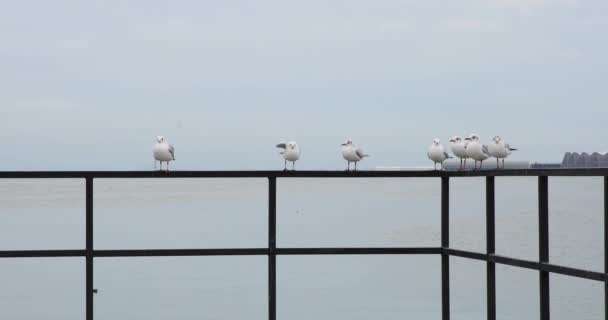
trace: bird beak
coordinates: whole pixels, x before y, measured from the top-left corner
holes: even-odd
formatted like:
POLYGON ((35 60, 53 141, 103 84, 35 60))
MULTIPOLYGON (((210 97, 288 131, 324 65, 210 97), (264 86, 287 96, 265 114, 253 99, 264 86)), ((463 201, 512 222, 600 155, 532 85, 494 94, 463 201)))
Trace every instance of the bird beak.
POLYGON ((346 143, 342 143, 341 146, 346 146, 347 144, 346 143))
POLYGON ((281 144, 277 144, 276 147, 279 148, 286 149, 286 143, 279 143, 281 144))

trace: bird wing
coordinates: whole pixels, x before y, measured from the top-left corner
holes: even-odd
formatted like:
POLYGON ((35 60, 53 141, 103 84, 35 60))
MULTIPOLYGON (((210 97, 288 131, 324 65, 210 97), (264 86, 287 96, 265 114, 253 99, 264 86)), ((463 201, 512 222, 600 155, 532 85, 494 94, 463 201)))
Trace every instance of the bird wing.
POLYGON ((175 159, 175 155, 174 146, 170 144, 169 147, 169 151, 173 159, 174 161, 175 159))
POLYGON ((446 152, 444 152, 444 156, 448 159, 453 158, 446 152))
POLYGON ((511 151, 517 151, 517 150, 516 148, 512 148, 509 144, 505 144, 505 148, 511 151))
POLYGON ((365 157, 369 157, 369 155, 364 154, 363 150, 361 150, 363 149, 358 147, 355 151, 356 155, 360 157, 361 158, 365 157))
POLYGON ((482 152, 489 156, 490 156, 490 154, 488 150, 488 146, 486 145, 482 145, 482 152))
POLYGON ((275 146, 278 148, 286 149, 286 143, 280 143, 275 146))

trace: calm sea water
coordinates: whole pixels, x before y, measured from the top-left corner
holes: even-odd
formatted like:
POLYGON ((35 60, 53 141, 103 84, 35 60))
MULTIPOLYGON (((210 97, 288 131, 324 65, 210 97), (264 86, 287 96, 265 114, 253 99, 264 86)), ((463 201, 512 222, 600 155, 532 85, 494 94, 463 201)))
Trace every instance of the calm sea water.
MULTIPOLYGON (((165 180, 100 180, 95 181, 95 247, 101 249, 265 247, 267 239, 267 183, 265 179, 165 180)), ((278 247, 330 246, 438 246, 440 235, 440 183, 438 179, 280 179, 278 183, 278 247)), ((175 258, 96 258, 95 263, 95 285, 100 291, 95 297, 95 319, 267 319, 267 257, 180 257, 175 258)), ((439 256, 308 256, 278 257, 278 319, 440 319, 440 260, 439 256)), ((84 183, 80 180, 0 180, 0 249, 79 249, 84 247, 84 183)), ((0 319, 82 319, 84 314, 84 262, 82 258, 56 259, 1 259, 0 267, 0 319)), ((598 178, 550 178, 550 258, 553 263, 599 271, 603 270, 603 221, 602 180, 598 178)), ((536 178, 497 178, 497 253, 535 260, 538 254, 536 178)), ((485 248, 484 179, 462 178, 451 181, 451 243, 453 247, 483 252, 485 248)), ((603 283, 551 274, 551 310, 553 319, 603 319, 603 283)), ((534 319, 538 317, 538 272, 497 265, 497 319, 534 319)), ((485 263, 451 257, 452 319, 485 319, 485 263)))

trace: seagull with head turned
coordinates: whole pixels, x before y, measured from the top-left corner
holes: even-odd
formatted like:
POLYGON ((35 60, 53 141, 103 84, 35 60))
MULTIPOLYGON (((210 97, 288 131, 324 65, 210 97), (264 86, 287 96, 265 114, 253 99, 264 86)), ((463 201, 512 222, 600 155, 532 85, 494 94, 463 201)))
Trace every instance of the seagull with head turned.
POLYGON ((501 168, 500 167, 500 161, 502 158, 502 167, 504 170, 505 159, 510 155, 512 151, 516 151, 518 149, 513 148, 507 143, 505 143, 503 139, 499 136, 495 136, 492 140, 493 141, 488 147, 489 154, 497 159, 497 169, 501 168))
POLYGON ((478 134, 472 133, 469 137, 465 139, 468 143, 466 148, 467 156, 475 160, 474 169, 478 169, 477 166, 477 162, 480 162, 479 170, 483 165, 483 161, 487 159, 491 156, 488 150, 488 146, 481 143, 478 134))
POLYGON ((354 161, 354 171, 358 170, 357 169, 357 163, 366 157, 369 157, 369 155, 365 154, 362 148, 356 145, 354 145, 351 139, 347 139, 342 145, 342 153, 343 157, 347 162, 347 170, 345 171, 350 171, 350 163, 354 161))
POLYGON ((173 145, 169 144, 164 136, 158 136, 157 141, 155 145, 153 150, 153 154, 155 161, 155 170, 156 168, 156 161, 160 161, 160 170, 163 170, 162 166, 163 162, 166 162, 166 171, 169 172, 169 165, 170 161, 175 161, 175 153, 173 145))
POLYGON ((290 141, 288 142, 283 142, 276 145, 277 148, 284 149, 280 153, 284 159, 284 170, 287 171, 287 163, 288 161, 292 162, 292 171, 295 170, 295 162, 300 159, 301 151, 296 141, 290 141))
POLYGON ((431 145, 428 150, 427 154, 428 158, 434 162, 434 170, 437 170, 437 163, 441 163, 441 170, 444 170, 443 163, 447 159, 451 158, 447 152, 445 152, 445 149, 440 140, 440 139, 435 138, 437 139, 434 139, 431 145))
POLYGON ((469 157, 468 156, 466 150, 468 142, 464 140, 461 136, 455 136, 450 139, 450 144, 451 150, 454 155, 460 159, 460 165, 459 169, 462 170, 466 168, 466 162, 469 157))

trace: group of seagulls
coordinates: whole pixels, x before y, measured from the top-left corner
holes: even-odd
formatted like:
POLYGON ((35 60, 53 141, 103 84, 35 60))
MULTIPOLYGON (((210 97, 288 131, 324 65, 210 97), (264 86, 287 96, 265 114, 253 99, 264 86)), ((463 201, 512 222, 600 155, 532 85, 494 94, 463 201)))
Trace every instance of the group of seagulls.
MULTIPOLYGON (((465 170, 467 158, 475 161, 474 170, 478 169, 477 165, 479 162, 479 169, 481 169, 484 160, 493 157, 497 159, 497 168, 501 168, 500 164, 502 159, 502 168, 504 168, 504 161, 511 153, 517 149, 512 148, 499 136, 495 136, 489 145, 482 144, 477 134, 473 133, 468 137, 464 139, 460 136, 455 136, 450 139, 450 147, 453 154, 460 159, 460 165, 459 170, 465 170)), ((156 170, 156 161, 160 161, 160 170, 163 171, 163 162, 167 163, 165 171, 169 171, 169 163, 175 160, 175 148, 162 136, 158 136, 153 151, 156 170)), ((343 158, 347 161, 347 166, 346 171, 351 171, 351 163, 354 163, 354 171, 356 171, 358 162, 370 156, 364 152, 362 148, 354 144, 350 138, 340 145, 343 158)), ((288 170, 287 166, 288 162, 292 163, 291 170, 295 170, 295 163, 300 159, 302 151, 296 141, 289 141, 277 144, 276 147, 281 149, 280 154, 284 160, 284 170, 288 170)), ((439 139, 434 139, 427 153, 428 158, 433 161, 435 171, 438 163, 442 171, 444 168, 443 163, 448 159, 452 158, 447 152, 439 139)))
MULTIPOLYGON (((163 162, 167 163, 165 171, 169 171, 169 162, 175 160, 175 149, 173 145, 169 144, 166 138, 162 136, 158 136, 153 150, 153 154, 155 161, 155 170, 156 168, 156 161, 160 162, 160 170, 163 171, 163 162)), ((369 155, 365 154, 362 148, 354 144, 351 139, 347 139, 342 145, 342 156, 347 162, 347 171, 351 171, 351 163, 354 163, 354 170, 357 171, 357 163, 364 158, 369 157, 369 155)), ((295 170, 295 163, 301 158, 301 150, 297 142, 293 141, 278 143, 276 147, 281 149, 280 154, 284 160, 284 170, 287 170, 287 163, 291 161, 292 165, 291 170, 295 170)))
MULTIPOLYGON (((505 158, 518 149, 513 148, 499 136, 493 137, 492 142, 488 145, 481 143, 479 135, 473 133, 464 139, 460 136, 455 136, 450 139, 450 147, 452 152, 460 161, 460 165, 459 170, 465 170, 467 158, 475 160, 474 170, 481 169, 484 161, 491 157, 497 158, 497 169, 501 169, 501 161, 503 170, 504 168, 505 158), (479 162, 479 169, 477 166, 479 162)), ((434 139, 427 153, 428 158, 434 163, 434 169, 437 170, 437 164, 440 164, 442 170, 444 169, 443 164, 447 159, 452 158, 445 150, 439 139, 434 139)))
MULTIPOLYGON (((342 150, 342 154, 343 158, 347 161, 347 167, 346 171, 351 171, 351 163, 354 163, 354 170, 357 171, 357 163, 366 157, 369 157, 369 155, 365 154, 362 148, 354 144, 351 139, 347 139, 344 143, 341 144, 342 150)), ((287 142, 283 142, 275 146, 278 148, 283 149, 280 153, 284 159, 284 170, 287 170, 287 161, 292 162, 292 170, 295 170, 295 162, 300 159, 301 153, 301 149, 295 141, 291 141, 287 142)))

